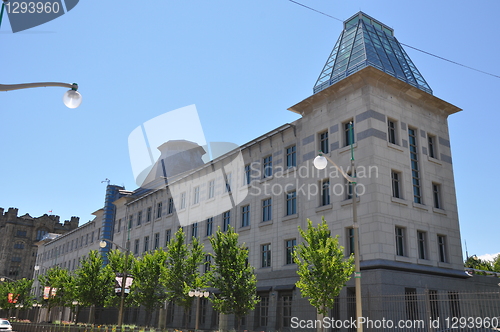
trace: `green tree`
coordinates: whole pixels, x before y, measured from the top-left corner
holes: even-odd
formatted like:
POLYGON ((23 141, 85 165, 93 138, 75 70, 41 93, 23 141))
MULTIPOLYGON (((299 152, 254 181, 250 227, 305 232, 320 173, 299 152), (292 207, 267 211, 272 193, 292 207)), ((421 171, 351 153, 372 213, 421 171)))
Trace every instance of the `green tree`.
POLYGON ((133 298, 139 305, 143 305, 146 311, 146 324, 149 325, 151 320, 153 310, 161 306, 167 297, 167 293, 165 291, 165 284, 167 272, 166 265, 165 265, 167 254, 162 250, 157 249, 153 252, 148 252, 138 259, 134 265, 132 272, 134 279, 132 285, 133 298))
MULTIPOLYGON (((113 249, 108 254, 109 266, 116 276, 117 274, 121 276, 124 270, 128 274, 133 271, 136 260, 135 256, 129 253, 128 257, 128 261, 125 266, 126 253, 117 249, 113 249)), ((118 296, 108 297, 106 301, 106 306, 119 307, 121 299, 120 294, 114 293, 118 296)), ((131 306, 134 301, 133 298, 133 294, 129 294, 129 295, 125 297, 124 306, 127 307, 131 306)))
POLYGON ((204 257, 203 244, 194 236, 190 245, 185 245, 185 236, 182 228, 179 228, 174 237, 167 246, 166 260, 165 286, 168 291, 167 295, 168 299, 177 305, 183 307, 185 314, 190 308, 194 299, 188 295, 190 290, 204 288, 206 287, 206 277, 200 274, 199 267, 202 263, 204 257))
POLYGON ((89 320, 92 324, 95 320, 95 307, 103 307, 107 298, 112 295, 114 288, 114 276, 113 272, 109 266, 103 266, 103 261, 102 257, 97 250, 90 251, 88 256, 81 260, 81 267, 76 270, 76 284, 78 292, 78 299, 81 306, 86 306, 91 307, 89 315, 89 320))
MULTIPOLYGON (((464 266, 468 268, 485 271, 493 271, 493 266, 492 262, 478 258, 476 255, 472 255, 465 261, 464 266)), ((480 272, 473 272, 480 275, 484 275, 486 273, 480 272)))
POLYGON ((301 291, 302 297, 308 297, 310 302, 317 310, 319 314, 326 314, 328 309, 333 307, 335 299, 350 278, 354 270, 354 257, 344 258, 343 247, 339 245, 338 236, 332 238, 326 221, 322 217, 322 222, 316 227, 313 226, 311 220, 307 220, 308 225, 305 231, 299 225, 299 231, 305 242, 297 245, 294 251, 294 260, 298 267, 299 281, 295 284, 301 291))
POLYGON ((244 243, 240 245, 238 242, 239 235, 234 232, 234 228, 229 226, 227 232, 222 232, 219 227, 215 235, 210 237, 210 242, 214 252, 213 256, 214 258, 211 268, 212 273, 209 276, 212 286, 220 291, 211 298, 214 309, 223 314, 234 314, 237 320, 238 328, 242 317, 248 314, 249 311, 253 310, 258 302, 256 295, 256 286, 257 280, 254 272, 254 268, 248 264, 248 250, 244 243))
POLYGON ((33 302, 30 294, 33 280, 24 278, 12 282, 8 282, 8 281, 0 283, 0 307, 9 310, 14 309, 17 304, 22 304, 24 308, 30 308, 33 302), (9 294, 12 294, 12 302, 9 302, 9 294))
POLYGON ((65 306, 70 298, 76 294, 74 293, 75 287, 74 280, 73 278, 66 269, 62 269, 58 266, 55 266, 47 270, 45 274, 38 277, 39 282, 42 287, 49 287, 48 292, 48 296, 44 300, 47 306, 45 321, 48 321, 50 317, 50 311, 53 306, 65 306))

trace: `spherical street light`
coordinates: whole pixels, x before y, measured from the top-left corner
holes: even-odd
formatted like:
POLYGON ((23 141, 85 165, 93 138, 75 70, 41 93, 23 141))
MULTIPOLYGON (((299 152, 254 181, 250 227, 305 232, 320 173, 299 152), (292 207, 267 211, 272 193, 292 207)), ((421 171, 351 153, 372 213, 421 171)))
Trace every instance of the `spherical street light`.
POLYGON ((69 89, 63 96, 63 101, 65 105, 69 108, 73 109, 79 107, 82 101, 82 97, 81 94, 77 91, 72 89, 69 89))
POLYGON ((326 168, 328 162, 326 158, 321 154, 320 154, 314 159, 313 163, 316 168, 320 170, 326 168))
POLYGON ((102 239, 99 243, 99 247, 101 248, 105 248, 107 246, 107 242, 103 240, 102 239))

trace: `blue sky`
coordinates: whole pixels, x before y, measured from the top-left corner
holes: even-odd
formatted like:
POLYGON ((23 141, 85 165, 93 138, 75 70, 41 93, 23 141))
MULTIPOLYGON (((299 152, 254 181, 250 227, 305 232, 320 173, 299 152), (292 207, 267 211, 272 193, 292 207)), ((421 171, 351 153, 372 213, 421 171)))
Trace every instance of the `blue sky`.
MULTIPOLYGON (((41 215, 51 210, 65 220, 76 214, 83 223, 93 218, 90 214, 103 206, 106 180, 135 189, 126 140, 131 131, 145 121, 171 110, 196 103, 207 141, 227 141, 242 144, 283 124, 298 119, 287 108, 310 96, 316 80, 342 29, 341 22, 305 8, 287 0, 188 0, 184 1, 154 0, 148 2, 82 1, 70 12, 50 22, 26 31, 13 34, 5 18, 0 29, 2 56, 1 84, 53 81, 79 84, 84 103, 73 111, 62 104, 63 88, 40 88, 0 93, 1 128, 0 133, 0 207, 18 207, 20 214, 41 215)), ((437 96, 465 110, 450 117, 449 121, 462 239, 467 242, 469 254, 492 254, 500 252, 496 185, 500 179, 495 167, 499 164, 498 147, 493 144, 500 118, 497 101, 500 79, 467 69, 407 48, 407 52, 437 96)), ((361 10, 393 28, 399 41, 445 58, 498 75, 500 71, 498 36, 499 1, 351 1, 302 0, 301 3, 343 20, 361 10)))

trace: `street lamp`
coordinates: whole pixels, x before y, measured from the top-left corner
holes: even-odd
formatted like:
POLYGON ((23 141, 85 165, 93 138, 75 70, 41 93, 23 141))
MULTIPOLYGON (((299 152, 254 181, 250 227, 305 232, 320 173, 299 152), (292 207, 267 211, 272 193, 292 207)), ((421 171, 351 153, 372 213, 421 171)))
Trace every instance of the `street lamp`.
POLYGON ((356 302, 357 330, 359 332, 363 332, 363 326, 359 322, 362 315, 361 279, 360 264, 359 233, 359 226, 357 220, 357 211, 356 188, 357 183, 355 174, 354 151, 353 149, 354 137, 352 121, 349 126, 349 130, 351 153, 351 168, 353 177, 350 176, 343 171, 343 169, 336 165, 334 161, 320 152, 313 162, 315 167, 320 170, 326 168, 328 162, 332 163, 341 173, 344 178, 352 185, 352 211, 353 221, 354 243, 355 269, 354 278, 355 276, 355 292, 356 302))
POLYGON ((199 321, 200 303, 200 298, 204 297, 207 298, 208 298, 210 294, 208 291, 192 290, 187 294, 191 297, 197 297, 197 306, 196 313, 195 330, 199 330, 199 321))
POLYGON ((65 105, 69 108, 76 108, 80 105, 82 101, 82 97, 78 91, 78 84, 74 83, 73 84, 54 82, 42 82, 38 83, 12 84, 7 85, 5 84, 0 84, 0 91, 9 91, 23 89, 41 87, 65 87, 70 89, 63 95, 63 101, 65 105))
MULTIPOLYGON (((123 269, 121 286, 120 305, 118 319, 118 325, 121 329, 121 327, 123 323, 124 305, 125 299, 125 293, 127 274, 128 256, 129 258, 130 251, 129 249, 125 249, 120 246, 112 241, 108 239, 102 239, 99 244, 100 248, 104 248, 107 246, 107 242, 114 244, 115 246, 119 248, 123 251, 126 251, 125 257, 125 261, 123 269)), ((127 242, 127 248, 130 248, 130 240, 128 237, 127 242)))
POLYGON ((8 281, 15 282, 15 280, 4 276, 2 276, 1 278, 0 276, 0 281, 3 282, 8 281))

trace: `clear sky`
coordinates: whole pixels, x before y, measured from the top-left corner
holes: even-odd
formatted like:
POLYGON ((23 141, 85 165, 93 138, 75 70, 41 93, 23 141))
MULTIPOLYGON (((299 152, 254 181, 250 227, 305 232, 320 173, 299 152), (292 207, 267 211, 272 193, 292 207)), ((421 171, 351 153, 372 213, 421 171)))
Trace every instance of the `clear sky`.
MULTIPOLYGON (((242 144, 298 117, 287 108, 310 96, 315 82, 343 27, 341 22, 286 0, 152 0, 148 1, 82 1, 70 12, 50 22, 23 32, 12 33, 6 17, 0 29, 1 59, 1 84, 53 81, 79 84, 84 101, 78 109, 67 109, 61 101, 65 88, 39 88, 0 93, 0 208, 17 207, 20 214, 39 216, 50 211, 65 220, 78 215, 82 224, 93 218, 92 213, 103 206, 106 183, 101 182, 107 178, 113 183, 135 189, 126 140, 133 129, 150 119, 169 111, 192 104, 196 105, 207 141, 224 141, 242 144)), ((500 118, 498 102, 500 79, 471 70, 407 48, 407 52, 437 96, 463 109, 449 118, 453 162, 463 243, 467 242, 469 254, 494 254, 500 252, 497 184, 500 179, 496 169, 499 164, 498 144, 494 144, 500 118)), ((343 21, 361 10, 393 28, 398 41, 462 64, 500 76, 498 14, 500 10, 500 1, 371 1, 299 0, 304 4, 343 21)))

